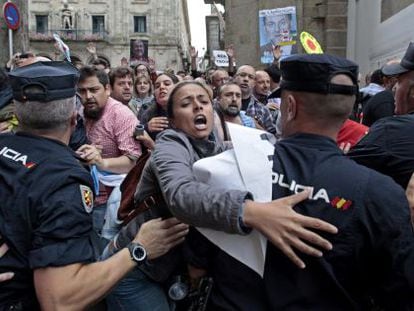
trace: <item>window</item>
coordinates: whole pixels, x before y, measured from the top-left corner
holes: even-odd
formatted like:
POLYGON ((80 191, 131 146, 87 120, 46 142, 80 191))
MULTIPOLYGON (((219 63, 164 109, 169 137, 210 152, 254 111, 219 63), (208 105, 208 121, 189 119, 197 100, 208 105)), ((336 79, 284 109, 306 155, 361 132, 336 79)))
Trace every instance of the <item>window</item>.
POLYGON ((103 34, 105 31, 105 27, 104 16, 100 16, 96 15, 94 16, 92 16, 92 33, 95 34, 103 34))
POLYGON ((146 16, 134 16, 134 32, 139 33, 145 33, 147 32, 146 21, 146 16))
POLYGON ((48 16, 46 15, 37 15, 35 16, 36 20, 36 32, 38 33, 42 33, 44 34, 48 32, 48 16))

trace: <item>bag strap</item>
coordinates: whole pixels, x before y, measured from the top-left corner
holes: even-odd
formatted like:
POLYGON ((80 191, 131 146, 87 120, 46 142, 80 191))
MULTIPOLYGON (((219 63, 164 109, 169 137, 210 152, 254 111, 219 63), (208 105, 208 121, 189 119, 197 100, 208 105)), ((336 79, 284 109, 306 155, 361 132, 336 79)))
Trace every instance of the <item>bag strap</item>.
POLYGON ((139 214, 158 205, 163 203, 163 198, 161 194, 155 194, 147 197, 142 201, 136 205, 134 209, 132 209, 124 219, 123 221, 123 225, 127 224, 134 218, 139 214))

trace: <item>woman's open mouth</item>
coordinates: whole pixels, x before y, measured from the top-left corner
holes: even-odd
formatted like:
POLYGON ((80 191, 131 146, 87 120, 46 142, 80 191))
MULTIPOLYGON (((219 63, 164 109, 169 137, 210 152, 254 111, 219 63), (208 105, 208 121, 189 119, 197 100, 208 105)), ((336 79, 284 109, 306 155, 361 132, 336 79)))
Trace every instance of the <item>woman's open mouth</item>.
POLYGON ((194 123, 197 130, 205 130, 207 127, 207 120, 206 116, 202 115, 197 115, 194 119, 194 123))

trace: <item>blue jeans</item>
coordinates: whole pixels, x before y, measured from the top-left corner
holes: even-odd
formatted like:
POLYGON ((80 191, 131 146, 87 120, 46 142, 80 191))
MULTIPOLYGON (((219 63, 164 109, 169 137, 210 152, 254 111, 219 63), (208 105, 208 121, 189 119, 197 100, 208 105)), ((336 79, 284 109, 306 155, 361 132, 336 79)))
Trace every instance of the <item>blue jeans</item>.
POLYGON ((136 311, 169 311, 170 308, 166 294, 160 284, 151 280, 142 272, 137 268, 136 268, 128 274, 110 293, 106 298, 108 309, 108 311, 133 310, 136 311))

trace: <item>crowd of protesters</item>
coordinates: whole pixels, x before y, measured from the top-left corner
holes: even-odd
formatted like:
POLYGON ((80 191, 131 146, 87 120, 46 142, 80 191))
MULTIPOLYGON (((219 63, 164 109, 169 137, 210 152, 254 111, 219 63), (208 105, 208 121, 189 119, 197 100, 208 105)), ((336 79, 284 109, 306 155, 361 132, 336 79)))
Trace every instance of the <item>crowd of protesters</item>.
MULTIPOLYGON (((191 72, 155 69, 154 64, 135 60, 130 67, 125 58, 120 66, 110 67, 96 59, 89 65, 40 59, 30 52, 17 54, 0 73, 0 266, 0 310, 369 310, 414 310, 414 140, 410 136, 414 128, 414 44, 410 43, 401 61, 392 60, 370 74, 366 86, 360 85, 358 65, 344 58, 328 55, 294 55, 281 59, 280 47, 273 47, 274 62, 265 69, 243 64, 234 69, 235 49, 227 48, 230 68, 210 68, 204 73, 196 70, 197 51, 191 47, 191 72), (228 123, 255 129, 258 135, 276 143, 272 156, 272 199, 267 202, 256 201, 249 189, 226 189, 199 181, 193 171, 193 164, 201 159, 216 156, 233 148, 228 123), (195 227, 202 227, 247 237, 255 229, 267 238, 264 272, 261 276, 206 238, 195 227), (125 213, 121 210, 128 195, 133 202, 133 208, 125 213)), ((251 166, 263 165, 252 160, 251 166)))

